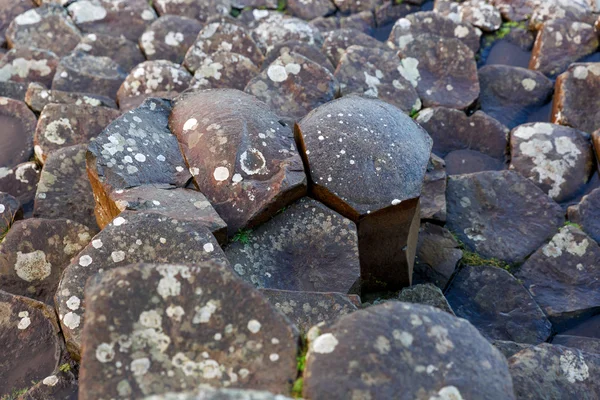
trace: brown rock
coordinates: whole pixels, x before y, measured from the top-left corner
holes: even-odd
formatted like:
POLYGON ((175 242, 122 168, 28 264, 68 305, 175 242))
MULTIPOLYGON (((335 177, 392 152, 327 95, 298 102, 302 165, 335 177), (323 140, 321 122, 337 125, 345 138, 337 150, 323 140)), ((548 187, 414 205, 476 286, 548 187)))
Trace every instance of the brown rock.
POLYGON ((231 7, 231 0, 225 0, 156 0, 154 6, 159 14, 160 15, 171 14, 189 17, 203 21, 207 21, 211 16, 218 15, 228 15, 231 7))
POLYGON ((502 17, 500 11, 490 4, 485 0, 466 0, 462 2, 455 2, 448 0, 435 0, 434 11, 443 15, 451 18, 458 22, 466 22, 486 32, 493 32, 499 29, 502 23, 502 17))
POLYGON ((2 146, 0 146, 0 178, 9 173, 8 170, 12 169, 21 163, 28 161, 32 157, 33 143, 33 135, 37 121, 35 116, 32 111, 28 109, 27 105, 23 102, 3 97, 0 97, 0 125, 2 128, 0 131, 0 137, 2 141, 2 146))
POLYGON ((340 12, 345 13, 357 13, 365 11, 370 11, 374 10, 376 6, 380 3, 378 0, 368 0, 364 1, 358 0, 332 0, 340 11, 340 12))
POLYGON ((240 54, 223 51, 219 51, 207 56, 203 59, 202 64, 197 68, 192 81, 190 87, 196 89, 229 88, 243 90, 251 79, 255 77, 259 72, 259 68, 248 58, 240 54))
POLYGON ((23 210, 21 205, 19 201, 14 197, 8 193, 0 192, 0 238, 4 238, 5 235, 14 222, 23 218, 23 210))
POLYGON ((127 39, 123 36, 113 36, 109 34, 90 33, 84 35, 74 51, 84 52, 89 55, 99 57, 108 57, 121 66, 124 71, 128 72, 137 65, 145 61, 145 57, 136 43, 127 39))
POLYGON ((90 242, 93 233, 87 227, 66 219, 42 219, 35 218, 15 222, 0 245, 0 285, 3 290, 18 295, 29 297, 53 305, 53 298, 63 271, 67 266, 72 258, 90 242))
POLYGON ((32 216, 36 191, 36 187, 38 182, 41 170, 35 162, 27 162, 18 165, 10 169, 4 169, 0 168, 0 191, 8 193, 17 198, 22 205, 25 217, 32 216))
POLYGON ((317 47, 304 42, 291 40, 277 45, 270 51, 267 54, 262 65, 261 70, 265 69, 274 61, 279 57, 287 53, 293 52, 299 54, 324 67, 333 73, 335 71, 335 67, 331 63, 326 55, 317 47))
POLYGON ((4 81, 25 82, 23 83, 34 82, 39 82, 46 85, 50 85, 56 69, 59 59, 53 52, 31 48, 20 47, 12 49, 3 56, 0 60, 0 80, 4 81))
POLYGON ((432 153, 427 169, 423 184, 420 204, 421 206, 421 219, 430 219, 445 222, 446 218, 446 202, 445 198, 446 184, 446 173, 444 160, 432 153))
MULTIPOLYGON (((38 400, 42 399, 65 400, 73 400, 77 399, 78 391, 78 383, 76 375, 71 371, 62 371, 60 368, 66 364, 62 364, 59 368, 36 384, 31 387, 26 393, 18 398, 21 400, 38 400)), ((73 368, 72 364, 70 362, 70 368, 73 368)))
POLYGON ((290 17, 278 12, 268 12, 267 16, 258 20, 258 23, 252 32, 257 41, 258 45, 268 52, 276 45, 285 41, 294 40, 304 41, 312 45, 322 46, 323 38, 318 30, 306 22, 298 18, 290 17))
POLYGON ((5 36, 7 28, 13 19, 19 15, 31 9, 35 6, 31 0, 0 0, 0 46, 5 48, 6 44, 6 40, 5 36))
POLYGON ((328 57, 335 68, 336 68, 345 52, 348 47, 355 45, 373 49, 377 48, 386 49, 385 45, 368 35, 359 31, 351 29, 338 29, 329 32, 324 36, 325 38, 323 43, 322 50, 328 57))
POLYGON ((397 108, 379 100, 350 95, 322 106, 310 113, 297 125, 296 136, 311 182, 311 195, 357 224, 361 267, 362 290, 386 289, 393 290, 410 284, 417 237, 419 214, 419 198, 431 147, 431 140, 425 131, 397 108), (370 141, 363 140, 365 132, 370 132, 370 141))
POLYGON ((35 83, 31 83, 27 88, 24 101, 34 112, 41 113, 45 106, 51 103, 75 105, 87 105, 95 107, 107 107, 115 109, 117 108, 115 101, 106 97, 93 94, 88 94, 72 92, 67 92, 59 90, 50 90, 39 84, 35 83))
POLYGON ((323 17, 333 13, 336 11, 336 5, 330 0, 288 0, 286 3, 286 11, 296 17, 306 20, 311 20, 318 17, 323 17))
POLYGON ((301 162, 293 144, 292 133, 266 105, 255 98, 239 91, 228 89, 219 89, 186 93, 178 98, 171 114, 169 124, 172 131, 177 137, 197 187, 205 195, 228 225, 230 235, 234 234, 238 229, 255 225, 267 220, 283 207, 303 196, 306 191, 306 179, 301 162), (209 136, 203 132, 214 132, 209 136))
POLYGON ((173 15, 164 15, 152 23, 141 36, 139 42, 141 48, 148 60, 167 60, 179 64, 183 62, 186 53, 188 49, 194 42, 196 37, 202 28, 202 24, 198 21, 194 19, 186 17, 173 15))

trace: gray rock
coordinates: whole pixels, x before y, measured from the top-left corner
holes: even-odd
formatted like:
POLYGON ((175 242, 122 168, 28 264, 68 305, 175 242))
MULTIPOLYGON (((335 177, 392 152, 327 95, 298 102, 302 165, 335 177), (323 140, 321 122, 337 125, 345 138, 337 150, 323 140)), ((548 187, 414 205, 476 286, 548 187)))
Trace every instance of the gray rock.
POLYGON ((580 203, 568 208, 568 217, 569 221, 580 225, 584 232, 597 242, 600 242, 600 189, 595 189, 589 194, 583 197, 580 203))
POLYGON ((444 222, 446 221, 446 199, 445 195, 446 189, 446 179, 447 177, 444 160, 432 153, 423 184, 421 199, 421 219, 429 219, 444 222))
POLYGON ((451 233, 446 228, 430 223, 425 223, 420 227, 414 271, 416 280, 420 282, 431 282, 443 290, 449 281, 462 257, 462 250, 459 249, 459 244, 451 233))
POLYGON ((412 303, 432 306, 438 308, 451 314, 455 315, 453 311, 441 290, 433 284, 421 284, 402 289, 397 299, 402 302, 412 303))
POLYGON ((532 347, 531 345, 527 344, 523 344, 510 341, 494 340, 491 343, 508 359, 514 355, 525 349, 532 347))
POLYGON ((582 352, 589 353, 600 354, 600 339, 596 338, 592 338, 580 336, 573 336, 569 335, 559 334, 554 337, 552 341, 552 345, 560 345, 560 346, 573 348, 581 350, 582 352))

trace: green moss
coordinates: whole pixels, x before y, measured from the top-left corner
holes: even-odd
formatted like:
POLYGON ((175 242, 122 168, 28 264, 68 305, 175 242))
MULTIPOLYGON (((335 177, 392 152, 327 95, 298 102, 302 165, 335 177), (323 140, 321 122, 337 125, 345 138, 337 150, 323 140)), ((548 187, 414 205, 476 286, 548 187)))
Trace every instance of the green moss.
POLYGON ((0 400, 15 400, 22 395, 26 393, 29 389, 30 388, 25 388, 21 389, 17 389, 13 390, 10 394, 6 394, 1 397, 0 400))
POLYGON ((580 230, 583 228, 578 224, 570 221, 566 221, 563 226, 571 226, 580 230))
POLYGON ((527 30, 527 25, 523 22, 519 22, 512 21, 508 22, 504 22, 498 30, 492 34, 486 35, 484 39, 484 44, 483 48, 491 46, 495 41, 500 40, 506 37, 512 30, 517 29, 527 30))
POLYGON ((241 229, 232 237, 232 242, 240 242, 244 244, 245 244, 249 243, 250 239, 250 235, 252 231, 251 229, 241 229))
POLYGON ((230 15, 234 18, 236 18, 240 15, 242 10, 236 8, 232 8, 230 12, 230 15))
POLYGON ((297 378, 293 385, 291 392, 292 397, 297 398, 302 398, 303 382, 303 373, 305 369, 306 365, 306 358, 308 349, 308 345, 306 335, 301 335, 300 340, 300 344, 298 353, 297 358, 297 378))
POLYGON ((397 5, 399 5, 403 3, 405 1, 403 0, 394 0, 394 4, 397 5))
POLYGON ((292 389, 291 394, 293 398, 302 398, 303 384, 303 378, 301 377, 294 382, 292 389))
POLYGON ((284 12, 286 8, 286 0, 278 0, 278 1, 277 11, 284 12))
POLYGON ((498 259, 492 258, 486 258, 477 253, 466 250, 463 249, 463 256, 461 260, 461 264, 468 266, 492 266, 504 269, 510 272, 513 270, 513 266, 510 264, 498 259))
POLYGON ((410 112, 409 115, 412 119, 414 119, 418 116, 419 112, 419 110, 413 108, 410 112))
POLYGON ((60 364, 59 370, 62 372, 67 372, 71 371, 71 365, 69 363, 65 363, 61 365, 60 364))

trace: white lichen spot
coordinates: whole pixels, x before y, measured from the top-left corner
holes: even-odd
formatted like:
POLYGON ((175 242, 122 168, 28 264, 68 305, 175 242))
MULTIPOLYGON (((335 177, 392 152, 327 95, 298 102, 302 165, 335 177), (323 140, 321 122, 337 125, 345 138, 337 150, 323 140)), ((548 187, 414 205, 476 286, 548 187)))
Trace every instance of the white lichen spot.
POLYGON ((247 327, 249 331, 255 334, 259 332, 261 328, 261 323, 258 321, 253 319, 248 322, 247 327))
POLYGON ((191 130, 196 129, 198 125, 198 123, 197 119, 193 118, 189 118, 184 124, 183 127, 183 131, 185 132, 191 130))
POLYGON ((101 240, 102 239, 95 239, 93 240, 92 241, 92 245, 95 249, 99 249, 102 248, 103 244, 101 240))
POLYGON ((155 310, 148 310, 150 311, 145 311, 140 314, 139 319, 140 324, 146 327, 151 328, 160 328, 162 324, 162 318, 160 314, 155 310))
POLYGON ((76 310, 80 307, 81 301, 77 296, 71 296, 66 302, 67 307, 71 310, 75 311, 76 310))
POLYGON ((104 19, 107 15, 107 11, 99 4, 91 1, 85 0, 81 0, 70 5, 69 5, 68 9, 72 16, 76 24, 80 24, 88 22, 98 21, 104 19))
POLYGON ((79 261, 79 265, 83 267, 85 267, 89 266, 92 262, 93 261, 91 257, 88 255, 84 255, 80 257, 79 261))
POLYGON ((274 82, 282 82, 286 80, 288 76, 288 74, 285 67, 281 65, 271 64, 268 69, 267 72, 268 77, 274 82))
POLYGON ((225 167, 219 166, 221 167, 217 167, 214 171, 213 176, 216 181, 224 181, 228 179, 230 174, 228 169, 225 167))
POLYGON ((573 351, 565 349, 563 354, 560 357, 560 366, 563 373, 567 379, 571 383, 582 382, 589 378, 589 369, 584 359, 583 355, 579 354, 575 354, 573 351))
POLYGON ((42 380, 42 382, 44 385, 53 387, 54 386, 58 383, 59 380, 57 376, 55 375, 50 375, 42 380))
POLYGON ((398 68, 399 73, 413 85, 413 87, 417 87, 418 83, 421 79, 420 74, 418 68, 419 62, 416 58, 407 57, 409 58, 402 59, 398 68))
POLYGON ((536 81, 530 78, 527 78, 523 80, 522 83, 523 88, 527 91, 532 91, 535 89, 537 85, 536 81))
POLYGON ((454 33, 455 37, 459 38, 460 39, 464 38, 469 35, 469 30, 467 27, 459 25, 455 28, 454 33))
POLYGON ((386 354, 390 352, 391 348, 390 341, 384 336, 378 336, 374 344, 374 348, 381 354, 386 354))
POLYGON ((435 325, 429 329, 427 333, 428 337, 435 339, 435 346, 437 351, 441 354, 445 354, 450 350, 454 349, 454 344, 449 338, 448 334, 448 330, 444 327, 439 325, 435 325))
POLYGON ((275 362, 279 360, 279 355, 276 353, 272 353, 271 355, 270 353, 269 359, 273 362, 275 362))
POLYGON ((212 243, 207 243, 203 245, 204 252, 205 251, 209 253, 214 251, 214 247, 212 243))
POLYGON ((101 343, 96 349, 95 356, 96 354, 96 358, 99 362, 104 363, 109 362, 113 360, 115 355, 114 349, 114 345, 113 344, 105 343, 101 343))
POLYGON ((196 313, 192 321, 194 324, 203 323, 208 323, 211 317, 217 310, 220 304, 220 302, 216 300, 209 300, 204 306, 200 307, 196 307, 196 313))
POLYGON ((324 333, 326 334, 321 335, 315 339, 312 348, 313 352, 321 354, 325 354, 332 353, 335 349, 339 342, 338 341, 333 334, 329 333, 324 333))
POLYGON ((29 282, 46 279, 51 273, 52 264, 46 261, 46 254, 40 250, 35 250, 35 251, 28 253, 17 252, 17 259, 14 267, 17 275, 22 279, 29 282))
POLYGON ((437 395, 432 396, 428 399, 430 400, 463 400, 463 398, 459 390, 454 386, 446 386, 444 387, 438 391, 437 395))
POLYGON ((113 223, 114 226, 120 226, 125 223, 126 223, 126 220, 122 217, 118 217, 114 219, 112 223, 113 223))
POLYGON ((185 313, 184 309, 180 306, 177 306, 171 305, 166 309, 166 313, 168 317, 178 322, 181 322, 182 317, 185 313))
POLYGON ((542 253, 547 257, 557 258, 563 254, 563 251, 575 256, 581 257, 585 254, 590 243, 586 237, 578 244, 569 227, 563 227, 552 239, 549 243, 542 248, 542 253))
POLYGON ((130 369, 134 376, 142 376, 146 374, 149 369, 151 364, 149 359, 145 357, 133 360, 130 365, 130 369))
POLYGON ((14 20, 16 24, 21 25, 30 25, 35 24, 41 21, 42 19, 40 15, 35 9, 31 9, 17 16, 14 20))
POLYGON ((401 331, 395 330, 394 329, 393 334, 394 339, 400 341, 401 344, 405 347, 409 347, 411 346, 414 339, 412 334, 406 331, 401 331))
POLYGON ((18 313, 19 318, 21 318, 17 326, 19 330, 23 330, 29 327, 31 323, 31 322, 28 311, 23 311, 18 313))
POLYGON ((113 261, 115 263, 123 261, 125 258, 126 253, 124 251, 120 250, 118 251, 114 251, 111 253, 111 257, 113 261))
POLYGON ((80 326, 81 317, 77 314, 73 312, 68 312, 63 318, 62 320, 64 325, 68 327, 70 329, 75 329, 80 326))

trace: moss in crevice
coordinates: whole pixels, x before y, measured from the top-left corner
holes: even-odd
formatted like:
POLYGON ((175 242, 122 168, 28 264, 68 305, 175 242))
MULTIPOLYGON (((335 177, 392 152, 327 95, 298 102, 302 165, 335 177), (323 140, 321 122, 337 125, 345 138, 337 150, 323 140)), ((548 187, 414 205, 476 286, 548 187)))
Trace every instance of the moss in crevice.
POLYGON ((297 398, 302 398, 303 382, 303 374, 305 369, 306 363, 306 358, 308 350, 308 344, 306 334, 301 334, 299 341, 299 348, 297 358, 297 378, 294 383, 291 392, 292 397, 297 398))

